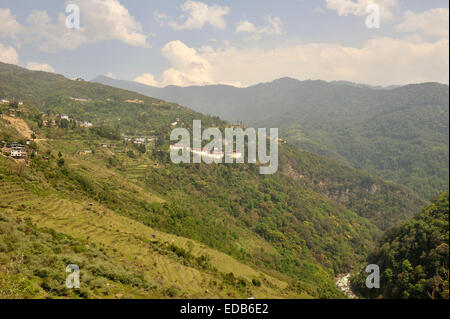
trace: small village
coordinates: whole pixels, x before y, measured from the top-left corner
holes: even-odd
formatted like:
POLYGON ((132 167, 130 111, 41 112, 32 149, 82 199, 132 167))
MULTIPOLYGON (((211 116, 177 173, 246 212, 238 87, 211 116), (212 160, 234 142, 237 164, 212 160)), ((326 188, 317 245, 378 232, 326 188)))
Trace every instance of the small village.
MULTIPOLYGON (((181 151, 185 150, 186 151, 190 152, 193 154, 199 155, 203 157, 215 159, 220 160, 224 157, 225 153, 223 152, 217 152, 215 151, 211 153, 207 148, 191 148, 190 145, 186 145, 182 143, 178 143, 176 144, 170 145, 170 150, 181 151)), ((240 159, 243 155, 239 152, 234 152, 231 154, 233 159, 240 159)))
MULTIPOLYGON (((34 132, 29 130, 28 126, 24 123, 27 128, 26 136, 29 138, 25 141, 0 141, 0 154, 16 161, 25 161, 31 153, 37 154, 37 150, 29 148, 30 144, 36 137, 34 132)), ((93 123, 89 120, 79 120, 67 114, 48 114, 42 113, 38 126, 49 128, 73 128, 77 127, 86 128, 94 128, 93 123)), ((18 101, 14 98, 0 98, 0 104, 3 108, 2 118, 11 124, 20 120, 18 116, 23 113, 28 111, 25 109, 18 108, 24 105, 23 101, 18 101)), ((124 148, 122 143, 118 144, 111 141, 102 140, 96 147, 91 147, 85 149, 81 148, 75 153, 89 161, 89 156, 94 154, 96 150, 105 149, 113 154, 130 153, 130 149, 124 148)), ((122 134, 121 138, 124 144, 134 145, 138 151, 155 145, 158 137, 151 135, 140 135, 122 134)), ((70 97, 71 100, 88 103, 89 99, 70 97)), ((137 100, 127 100, 126 103, 143 103, 143 101, 137 100)), ((49 160, 44 155, 43 160, 49 160)))
POLYGON ((89 121, 82 121, 71 118, 69 115, 65 114, 59 114, 61 115, 56 115, 56 121, 55 119, 51 119, 45 120, 43 122, 44 126, 49 127, 57 127, 58 125, 57 120, 64 121, 66 121, 70 123, 73 123, 78 126, 83 127, 89 128, 93 127, 93 124, 89 121))
MULTIPOLYGON (((2 140, 0 143, 0 154, 4 156, 9 157, 17 161, 22 161, 26 159, 28 154, 27 147, 31 142, 29 139, 24 142, 13 141, 8 143, 7 141, 2 140), (21 143, 27 144, 25 145, 21 143)), ((10 107, 9 111, 11 117, 15 117, 14 111, 20 110, 18 108, 24 105, 24 102, 20 100, 6 98, 2 98, 0 101, 0 105, 6 105, 10 107)), ((30 137, 34 132, 29 132, 30 137)))
POLYGON ((9 105, 13 104, 13 105, 17 103, 17 106, 23 106, 24 104, 24 102, 22 101, 18 101, 16 102, 14 98, 12 101, 8 99, 4 98, 3 97, 0 101, 0 104, 9 105))

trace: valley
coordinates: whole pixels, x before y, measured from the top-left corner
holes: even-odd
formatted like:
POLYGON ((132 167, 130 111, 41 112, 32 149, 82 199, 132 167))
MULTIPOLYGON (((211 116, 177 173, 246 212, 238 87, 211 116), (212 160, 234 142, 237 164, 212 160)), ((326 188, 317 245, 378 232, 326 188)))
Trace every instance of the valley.
POLYGON ((336 286, 335 276, 358 269, 385 230, 412 217, 426 202, 407 187, 388 182, 316 154, 301 150, 289 143, 279 144, 279 170, 273 175, 259 175, 259 164, 237 163, 227 165, 175 164, 170 161, 170 133, 175 123, 192 133, 194 120, 201 120, 203 126, 224 129, 230 124, 217 118, 200 114, 179 105, 149 98, 133 92, 84 81, 73 81, 57 75, 32 71, 0 63, 0 83, 0 94, 24 99, 24 106, 20 109, 3 106, 0 111, 9 117, 0 120, 0 140, 26 145, 27 155, 21 166, 6 156, 0 157, 0 226, 2 243, 0 257, 2 296, 68 298, 347 298, 336 286), (85 270, 85 288, 75 292, 64 288, 64 263, 75 263, 85 270), (35 136, 24 135, 24 123, 35 136), (84 101, 74 100, 73 96, 82 96, 84 101), (136 99, 143 103, 128 103, 136 99))
POLYGON ((405 185, 426 200, 439 193, 448 189, 449 161, 448 145, 449 117, 448 85, 436 83, 425 83, 383 88, 366 86, 343 82, 307 81, 300 81, 290 78, 285 78, 244 88, 222 85, 181 87, 173 86, 162 88, 153 87, 134 82, 117 80, 101 76, 93 81, 182 104, 204 114, 210 114, 235 123, 240 123, 252 127, 274 127, 279 128, 280 137, 304 150, 331 158, 343 164, 399 184, 405 185))

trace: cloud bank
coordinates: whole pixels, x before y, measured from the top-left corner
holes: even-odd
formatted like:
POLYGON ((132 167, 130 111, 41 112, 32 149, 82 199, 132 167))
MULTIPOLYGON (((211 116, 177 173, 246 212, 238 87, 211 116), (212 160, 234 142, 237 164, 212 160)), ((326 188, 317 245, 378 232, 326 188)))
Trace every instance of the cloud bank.
POLYGON ((26 64, 26 68, 33 71, 42 71, 46 72, 55 73, 55 71, 53 67, 48 64, 42 63, 33 62, 29 62, 26 64))
POLYGON ((224 17, 229 14, 231 9, 225 6, 220 6, 215 4, 210 6, 205 3, 188 0, 180 6, 180 11, 183 13, 179 19, 183 21, 183 17, 187 15, 187 19, 181 23, 167 16, 166 14, 155 12, 155 17, 162 25, 166 24, 174 30, 185 30, 202 29, 205 25, 209 25, 217 29, 226 29, 226 22, 224 17))
POLYGON ((449 37, 449 8, 436 8, 429 11, 422 13, 417 14, 411 11, 407 11, 404 16, 403 22, 396 27, 396 31, 408 33, 416 32, 422 35, 432 37, 449 37))
POLYGON ((270 15, 266 15, 264 19, 265 19, 268 25, 257 27, 252 23, 247 20, 244 20, 239 23, 236 29, 236 32, 241 33, 247 33, 252 34, 255 39, 259 39, 264 35, 280 35, 284 33, 282 21, 279 17, 273 17, 270 15))
POLYGON ((17 52, 13 47, 7 47, 0 43, 0 62, 11 64, 18 64, 19 60, 17 52))
POLYGON ((390 19, 394 16, 394 11, 397 7, 397 0, 339 0, 326 0, 327 9, 334 10, 341 16, 353 15, 362 16, 367 14, 367 9, 369 5, 374 4, 379 4, 380 8, 382 19, 390 19))
POLYGON ((421 42, 383 37, 369 40, 360 47, 345 46, 337 43, 320 43, 289 45, 281 45, 273 49, 255 48, 239 48, 231 46, 221 49, 217 49, 207 46, 197 49, 191 48, 180 41, 174 41, 167 44, 163 49, 163 54, 171 64, 171 68, 163 72, 161 81, 157 82, 152 74, 147 82, 144 77, 140 77, 137 81, 155 86, 177 85, 182 86, 225 83, 246 86, 287 76, 303 80, 309 79, 336 80, 344 80, 375 85, 398 84, 403 84, 434 81, 445 83, 449 82, 448 60, 449 54, 449 37, 430 42, 421 42))
POLYGON ((148 47, 147 36, 142 33, 142 26, 118 0, 78 0, 76 4, 79 6, 82 17, 81 29, 70 29, 66 27, 66 20, 67 16, 63 13, 60 13, 54 22, 45 10, 34 10, 26 19, 27 25, 20 25, 11 13, 9 9, 0 9, 0 36, 7 37, 20 37, 24 43, 37 43, 39 50, 46 52, 55 52, 61 50, 73 50, 84 44, 94 43, 105 40, 117 40, 132 46, 137 46, 148 47))

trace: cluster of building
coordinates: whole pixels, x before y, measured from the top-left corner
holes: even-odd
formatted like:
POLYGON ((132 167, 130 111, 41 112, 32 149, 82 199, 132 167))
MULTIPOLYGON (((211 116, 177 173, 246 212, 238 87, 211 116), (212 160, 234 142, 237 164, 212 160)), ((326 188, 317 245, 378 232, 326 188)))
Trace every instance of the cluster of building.
POLYGON ((84 98, 80 98, 70 97, 71 100, 79 102, 89 102, 89 99, 84 98))
MULTIPOLYGON (((85 127, 88 128, 93 127, 93 124, 91 122, 87 121, 81 121, 73 119, 68 115, 66 114, 62 114, 57 116, 62 120, 73 121, 78 125, 81 127, 85 127)), ((47 120, 49 121, 44 121, 44 125, 45 125, 48 127, 56 126, 56 124, 55 120, 47 120)))
MULTIPOLYGON (((205 148, 202 149, 192 148, 188 145, 186 145, 182 143, 176 143, 178 144, 170 145, 170 150, 185 150, 194 154, 195 154, 199 155, 203 157, 207 157, 220 160, 225 156, 224 152, 210 152, 205 148)), ((233 152, 232 154, 232 158, 235 159, 240 159, 243 155, 239 152, 233 152)))
POLYGON ((11 158, 17 159, 21 159, 26 158, 27 154, 27 152, 24 145, 20 144, 21 143, 14 142, 8 145, 5 141, 1 141, 2 152, 5 153, 9 153, 11 158))
POLYGON ((140 145, 144 144, 151 143, 155 142, 157 138, 154 136, 143 136, 130 136, 123 134, 123 137, 126 142, 131 142, 135 144, 140 145))
POLYGON ((84 122, 78 122, 81 127, 84 127, 89 128, 93 126, 93 125, 92 123, 87 121, 82 121, 84 122))
MULTIPOLYGON (((8 99, 3 98, 3 99, 0 100, 0 104, 8 104, 8 105, 12 102, 8 99)), ((19 106, 22 106, 24 103, 21 101, 19 101, 17 102, 19 106)))

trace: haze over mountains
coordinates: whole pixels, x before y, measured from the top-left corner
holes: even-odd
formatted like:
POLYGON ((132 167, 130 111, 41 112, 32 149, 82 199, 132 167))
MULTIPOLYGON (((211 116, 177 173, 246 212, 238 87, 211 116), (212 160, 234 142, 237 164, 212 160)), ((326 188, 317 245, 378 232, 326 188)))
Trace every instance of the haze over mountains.
MULTIPOLYGON (((0 0, 0 299, 152 299, 150 312, 162 311, 168 318, 259 317, 289 318, 306 304, 298 299, 449 299, 449 3, 444 1, 402 0, 302 0, 280 1, 202 0, 152 1, 112 0, 38 1, 0 0)), ((354 309, 343 309, 347 317, 354 309)))
POLYGON ((299 149, 289 143, 279 145, 279 172, 269 176, 260 175, 257 165, 250 164, 214 165, 177 165, 171 162, 169 154, 171 123, 178 118, 179 125, 192 131, 192 121, 199 118, 206 127, 224 128, 229 124, 214 117, 201 114, 179 105, 96 83, 69 80, 63 76, 42 72, 34 72, 12 65, 0 63, 0 97, 23 102, 0 105, 0 140, 25 144, 27 138, 32 139, 20 164, 4 148, 0 157, 0 285, 6 289, 0 295, 19 298, 44 297, 112 297, 119 293, 127 297, 193 297, 197 298, 302 297, 330 298, 342 296, 333 283, 336 275, 356 268, 363 262, 381 232, 412 217, 426 203, 410 189, 340 164, 331 159, 299 149), (86 286, 81 291, 68 291, 64 285, 64 263, 75 262, 86 271, 86 286), (143 147, 125 139, 122 134, 157 138, 143 147), (28 258, 19 264, 13 263, 20 251, 26 251, 28 258), (28 282, 36 288, 30 291, 22 282, 28 282), (90 120, 91 127, 79 125, 90 120), (26 136, 31 130, 36 138, 26 136))
POLYGON ((448 85, 433 83, 414 84, 400 87, 394 86, 386 88, 374 87, 346 82, 302 81, 286 78, 245 88, 222 85, 183 87, 170 86, 163 88, 153 87, 134 82, 115 80, 101 75, 92 81, 138 92, 145 95, 179 103, 201 113, 213 115, 234 122, 241 122, 245 125, 259 127, 278 127, 282 137, 303 149, 330 157, 343 163, 389 180, 408 186, 424 198, 429 198, 448 188, 449 161, 449 92, 448 85))

